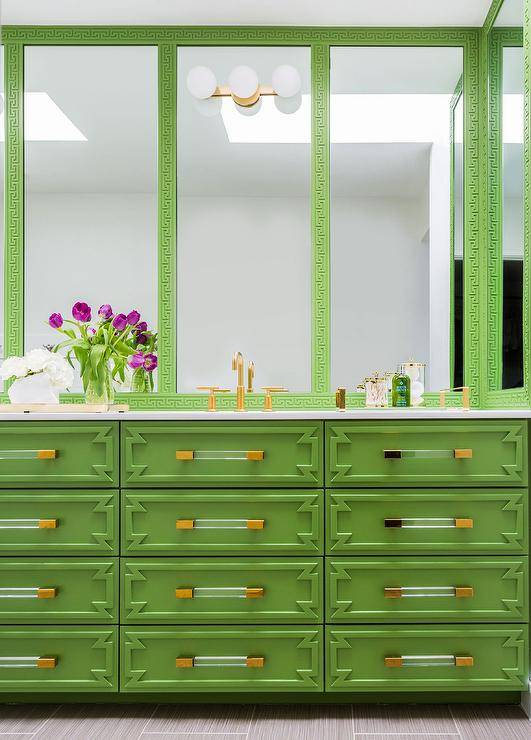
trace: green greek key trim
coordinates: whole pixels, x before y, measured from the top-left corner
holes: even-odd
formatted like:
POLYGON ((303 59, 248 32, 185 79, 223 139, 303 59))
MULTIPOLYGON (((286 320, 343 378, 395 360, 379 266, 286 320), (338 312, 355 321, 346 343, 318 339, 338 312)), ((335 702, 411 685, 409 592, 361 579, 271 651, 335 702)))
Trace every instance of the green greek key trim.
POLYGON ((531 0, 524 0, 524 19, 523 36, 524 58, 524 208, 524 254, 523 277, 524 282, 523 303, 524 351, 524 389, 526 393, 528 406, 531 401, 531 377, 530 364, 531 344, 529 334, 531 330, 531 267, 529 263, 531 258, 531 99, 531 0))

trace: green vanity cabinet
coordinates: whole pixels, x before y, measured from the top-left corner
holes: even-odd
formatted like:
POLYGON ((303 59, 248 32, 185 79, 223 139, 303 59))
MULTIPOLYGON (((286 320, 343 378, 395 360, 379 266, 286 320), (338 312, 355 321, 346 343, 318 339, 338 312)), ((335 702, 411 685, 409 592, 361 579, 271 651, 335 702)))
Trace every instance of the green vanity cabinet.
POLYGON ((323 493, 318 490, 215 490, 122 490, 122 555, 263 555, 285 555, 322 554, 324 545, 324 510, 323 493))
POLYGON ((322 423, 305 421, 229 422, 206 421, 181 423, 165 422, 127 422, 122 424, 122 485, 129 487, 209 487, 318 487, 323 485, 323 434, 322 423))
POLYGON ((82 489, 70 490, 37 490, 0 490, 0 555, 45 555, 49 556, 80 555, 118 555, 118 491, 82 489))
POLYGON ((413 420, 327 423, 326 428, 327 449, 329 453, 326 484, 331 487, 390 486, 437 486, 441 487, 490 486, 525 486, 527 482, 527 422, 523 420, 447 421, 421 421, 413 420))
POLYGON ((465 625, 459 626, 386 626, 326 627, 326 687, 329 692, 382 691, 447 691, 496 690, 527 691, 529 665, 528 656, 528 625, 492 625, 486 626, 465 625))
POLYGON ((326 609, 326 620, 331 623, 416 622, 515 622, 526 623, 528 619, 528 557, 507 557, 459 558, 425 556, 421 558, 327 558, 326 581, 327 586, 326 609))
POLYGON ((42 488, 47 487, 118 487, 119 432, 117 423, 72 421, 66 422, 21 421, 0 424, 0 487, 42 488))
POLYGON ((159 558, 141 559, 122 559, 122 622, 151 624, 156 623, 214 624, 249 623, 322 623, 323 569, 322 558, 307 559, 283 558, 266 560, 249 558, 159 558))
POLYGON ((318 692, 323 690, 323 647, 321 627, 270 627, 153 627, 121 627, 122 692, 166 691, 221 692, 225 691, 260 692, 318 692))

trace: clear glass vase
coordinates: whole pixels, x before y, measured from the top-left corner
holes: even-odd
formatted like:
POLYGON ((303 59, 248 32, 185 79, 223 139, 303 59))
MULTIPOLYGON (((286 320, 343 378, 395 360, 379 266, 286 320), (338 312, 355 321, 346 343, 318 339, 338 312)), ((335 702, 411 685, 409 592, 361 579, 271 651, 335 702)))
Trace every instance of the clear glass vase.
POLYGON ((102 385, 98 388, 95 378, 91 376, 85 391, 85 402, 88 404, 112 404, 114 401, 114 391, 110 367, 105 372, 104 379, 102 385))
POLYGON ((145 369, 141 367, 134 370, 131 380, 131 392, 140 393, 149 393, 151 390, 148 374, 145 369))

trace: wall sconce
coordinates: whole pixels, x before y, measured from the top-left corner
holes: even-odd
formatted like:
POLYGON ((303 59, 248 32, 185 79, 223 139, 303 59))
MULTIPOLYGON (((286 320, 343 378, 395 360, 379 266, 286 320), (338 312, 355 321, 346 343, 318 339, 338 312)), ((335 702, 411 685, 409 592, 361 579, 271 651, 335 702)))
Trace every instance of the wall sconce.
POLYGON ((298 71, 295 67, 285 64, 277 67, 273 72, 271 85, 260 85, 256 71, 249 66, 241 65, 234 68, 231 72, 228 79, 228 85, 218 86, 215 75, 210 68, 203 66, 192 67, 187 76, 187 88, 198 103, 198 109, 206 115, 213 115, 219 112, 221 105, 221 97, 231 97, 240 112, 247 115, 254 115, 260 109, 262 96, 275 96, 276 107, 283 113, 293 113, 299 108, 301 101, 300 91, 301 87, 301 79, 298 71))

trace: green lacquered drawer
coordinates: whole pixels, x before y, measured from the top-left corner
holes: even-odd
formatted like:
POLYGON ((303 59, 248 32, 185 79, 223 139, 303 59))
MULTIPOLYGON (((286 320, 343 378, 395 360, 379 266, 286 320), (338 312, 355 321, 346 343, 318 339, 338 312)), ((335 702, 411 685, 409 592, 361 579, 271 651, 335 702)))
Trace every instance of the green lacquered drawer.
POLYGON ((86 489, 53 491, 47 490, 0 491, 0 555, 73 555, 118 554, 118 491, 84 490, 86 489))
POLYGON ((327 473, 327 485, 342 487, 377 486, 524 486, 527 482, 527 422, 502 420, 418 422, 412 420, 400 422, 383 421, 326 423, 326 434, 328 458, 327 473))
POLYGON ((112 487, 118 485, 118 423, 80 422, 24 422, 0 423, 0 487, 112 487))
POLYGON ((323 431, 321 422, 209 422, 178 423, 160 422, 135 422, 122 424, 122 482, 129 487, 223 486, 268 487, 320 487, 323 481, 322 445, 323 431))
POLYGON ((416 558, 359 558, 353 559, 327 558, 326 576, 327 590, 327 621, 332 622, 494 622, 526 622, 528 618, 528 580, 527 557, 514 558, 432 558, 420 560, 416 558))
POLYGON ((118 621, 118 559, 72 559, 68 558, 43 561, 35 558, 14 559, 0 558, 0 623, 112 623, 118 621))
POLYGON ((116 691, 118 687, 117 642, 117 627, 73 627, 69 626, 53 627, 0 627, 0 692, 68 692, 85 691, 93 692, 116 691))
POLYGON ((129 490, 122 493, 122 554, 143 555, 241 554, 246 555, 279 554, 318 554, 323 552, 323 493, 318 491, 258 491, 229 491, 217 490, 191 491, 129 490), (187 525, 191 528, 176 528, 187 525))
POLYGON ((323 558, 306 559, 269 559, 202 558, 196 559, 177 558, 167 559, 152 558, 122 561, 122 620, 126 623, 186 623, 190 624, 211 623, 313 623, 322 622, 323 558))
POLYGON ((518 691, 527 689, 528 677, 528 628, 522 625, 462 626, 457 628, 449 626, 402 626, 326 627, 327 645, 326 691, 386 691, 481 690, 501 690, 518 691))
POLYGON ((252 627, 202 627, 194 628, 146 627, 142 628, 121 628, 121 689, 126 692, 139 691, 283 691, 323 691, 323 657, 322 628, 252 627))
POLYGON ((393 491, 385 490, 371 491, 327 492, 329 500, 327 546, 328 553, 372 553, 403 554, 419 552, 448 553, 525 553, 527 549, 527 490, 488 489, 484 490, 418 490, 393 491), (460 527, 467 523, 470 527, 460 527))

